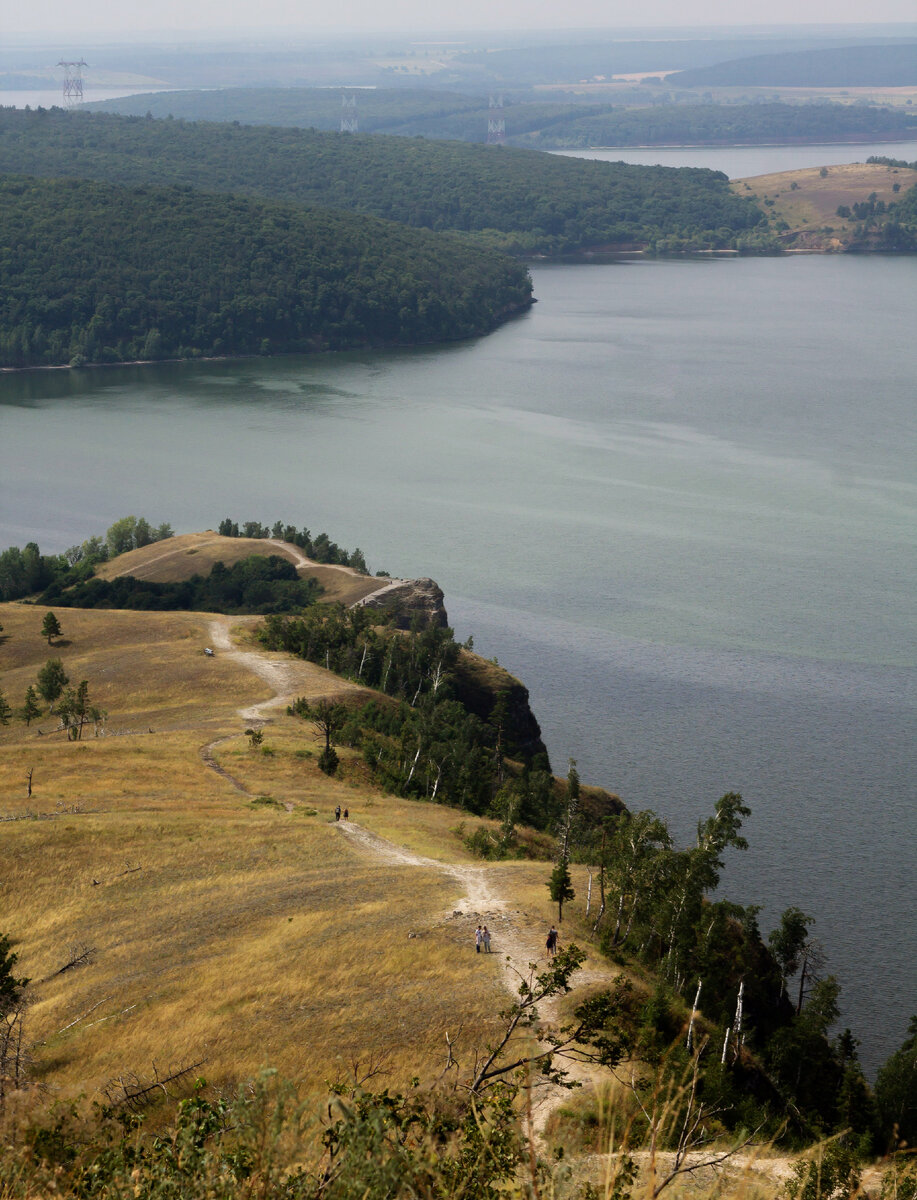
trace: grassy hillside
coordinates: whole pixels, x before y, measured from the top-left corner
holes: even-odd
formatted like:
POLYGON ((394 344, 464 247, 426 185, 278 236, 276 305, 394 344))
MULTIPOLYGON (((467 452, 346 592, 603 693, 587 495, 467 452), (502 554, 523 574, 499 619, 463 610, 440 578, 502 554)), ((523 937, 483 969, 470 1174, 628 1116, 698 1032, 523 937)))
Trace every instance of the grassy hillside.
POLYGON ((917 170, 876 164, 844 164, 823 168, 811 168, 735 181, 732 186, 742 194, 752 195, 768 214, 770 225, 780 245, 789 250, 813 250, 908 249, 917 246, 917 219, 912 212, 917 182, 917 170), (911 245, 906 239, 910 229, 911 245))
POLYGON ((371 345, 402 345, 466 337, 491 330, 502 318, 531 303, 531 283, 524 268, 506 257, 448 238, 348 214, 313 211, 174 188, 131 188, 96 182, 0 177, 0 366, 25 366, 215 355, 313 351, 371 345))
MULTIPOLYGON (((455 811, 384 797, 366 783, 357 757, 340 780, 330 780, 315 767, 316 736, 308 724, 272 709, 263 749, 250 751, 238 709, 269 698, 272 690, 229 652, 204 657, 203 647, 215 641, 208 617, 67 611, 63 639, 50 649, 37 633, 41 613, 27 606, 2 605, 0 659, 4 694, 16 702, 49 654, 61 658, 72 679, 87 677, 91 693, 109 712, 105 736, 76 743, 54 733, 54 718, 0 727, 0 782, 6 863, 0 883, 6 931, 13 935, 21 969, 37 983, 31 1030, 42 1044, 37 1072, 62 1094, 95 1093, 117 1074, 206 1059, 199 1072, 226 1086, 250 1077, 268 1062, 318 1094, 326 1078, 343 1077, 368 1048, 387 1049, 394 1082, 438 1063, 445 1031, 469 1022, 487 1029, 503 986, 493 959, 468 988, 470 930, 447 919, 462 900, 461 888, 436 873, 378 862, 341 836, 331 817, 335 803, 348 807, 360 824, 423 852, 464 860, 455 811), (93 963, 58 974, 74 945, 94 947, 93 963), (238 785, 215 772, 201 755, 205 745, 238 785), (26 797, 28 770, 33 769, 32 797, 26 797)), ((295 694, 340 695, 355 690, 317 667, 287 662, 284 682, 295 694)), ((520 898, 533 879, 533 920, 550 916, 539 868, 519 864, 520 898)))
POLYGON ((0 109, 0 172, 93 179, 129 186, 180 185, 212 192, 234 192, 304 206, 320 206, 380 217, 415 227, 473 233, 478 241, 518 252, 567 252, 590 246, 651 245, 667 239, 709 248, 730 246, 762 219, 754 205, 730 192, 725 175, 710 170, 645 167, 561 158, 526 150, 378 136, 325 133, 307 130, 162 121, 55 110, 33 112, 0 109))
POLYGON ((217 561, 229 566, 252 555, 276 554, 297 565, 300 578, 314 579, 322 586, 322 601, 351 605, 386 584, 389 579, 363 575, 351 568, 310 562, 302 566, 303 556, 294 545, 272 541, 267 547, 263 538, 227 537, 209 531, 202 533, 183 534, 128 552, 98 566, 95 572, 97 577, 108 580, 127 575, 140 579, 161 583, 185 580, 196 574, 207 574, 217 561))
MULTIPOLYGON (((466 847, 468 814, 382 793, 371 784, 367 759, 343 745, 334 779, 317 769, 321 735, 286 709, 293 696, 359 707, 368 693, 312 663, 265 651, 251 637, 258 620, 207 615, 68 611, 52 648, 41 634, 42 609, 26 604, 0 604, 0 667, 4 695, 15 704, 50 653, 109 711, 99 736, 68 740, 46 710, 28 725, 14 712, 0 727, 0 819, 4 832, 0 958, 11 949, 17 974, 32 978, 26 1017, 29 1086, 0 1092, 0 1184, 9 1198, 50 1195, 286 1196, 308 1200, 405 1195, 493 1200, 485 1169, 507 1184, 519 1167, 556 1182, 549 1195, 574 1198, 589 1178, 607 1199, 653 1194, 674 1164, 668 1156, 638 1153, 633 1163, 592 1157, 613 1145, 664 1142, 684 1153, 702 1144, 734 1149, 752 1127, 756 1144, 783 1132, 799 1145, 833 1131, 831 1169, 851 1181, 871 1144, 874 1115, 850 1035, 827 1042, 838 990, 830 976, 812 983, 797 1016, 784 991, 792 955, 804 952, 808 917, 789 909, 768 952, 751 910, 712 897, 726 846, 740 847, 741 797, 724 796, 688 851, 675 851, 654 813, 618 816, 583 857, 604 870, 573 864, 558 960, 545 957, 545 929, 557 916, 547 894, 548 862, 472 860, 466 847), (587 1025, 571 1077, 585 1087, 571 1104, 557 1088, 528 1092, 526 1074, 470 1107, 462 1081, 481 1069, 507 1025, 498 1013, 515 998, 525 1004, 529 962, 549 985, 535 1019, 517 1025, 508 1058, 542 1052, 546 1032, 569 1020, 587 1025), (295 1084, 305 1109, 259 1108, 257 1076, 267 1066, 295 1084), (411 1193, 363 1180, 366 1163, 391 1169, 398 1185, 433 1166, 441 1185, 411 1193), (321 1183, 322 1154, 340 1136, 354 1163, 321 1183), (57 1100, 100 1101, 114 1118, 49 1107, 36 1082, 57 1100), (121 1104, 132 1090, 185 1070, 189 1074, 153 1091, 161 1105, 150 1114, 147 1100, 121 1104), (475 953, 474 930, 485 922, 493 934, 493 955, 475 953), (610 902, 598 946, 593 932, 602 885, 610 902), (740 979, 746 1004, 742 1038, 732 1024, 740 979), (164 1133, 165 1141, 150 1142, 131 1111, 164 1133), (672 954, 687 973, 664 983, 665 963, 672 954), (202 1136, 174 1156, 181 1128, 202 1136), (571 939, 591 947, 580 974, 571 939), (267 1187, 265 1156, 277 1152, 275 1183, 267 1187), (328 1084, 340 1084, 345 1103, 327 1102, 328 1084), (689 1004, 702 970, 704 1002, 689 1004), (687 939, 665 942, 685 919, 687 939), (595 1059, 621 1064, 616 1080, 595 1059)), ((711 1195, 749 1195, 758 1156, 752 1151, 711 1195)), ((478 822, 499 836, 504 821, 478 822)))

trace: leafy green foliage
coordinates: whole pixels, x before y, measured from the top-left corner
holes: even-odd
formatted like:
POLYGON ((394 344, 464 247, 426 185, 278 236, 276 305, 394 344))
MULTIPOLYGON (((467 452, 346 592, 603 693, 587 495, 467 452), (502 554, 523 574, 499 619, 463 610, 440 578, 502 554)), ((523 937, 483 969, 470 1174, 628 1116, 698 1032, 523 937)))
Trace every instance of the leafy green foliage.
POLYGON ((17 1002, 28 985, 29 979, 22 977, 16 977, 13 972, 19 956, 12 951, 10 937, 5 934, 0 934, 0 1012, 17 1002))
POLYGON ((40 694, 46 702, 52 705, 59 698, 69 681, 60 659, 49 659, 39 671, 36 682, 40 694))
POLYGON ((6 601, 20 598, 41 590, 53 580, 56 574, 67 567, 58 556, 41 556, 38 544, 29 542, 24 549, 12 547, 0 553, 0 600, 6 601))
POLYGON ((270 527, 257 521, 237 522, 227 517, 219 523, 218 530, 221 536, 261 539, 274 538, 296 546, 303 550, 304 554, 316 562, 348 566, 365 573, 369 573, 363 553, 358 547, 349 552, 332 541, 327 533, 323 532, 314 537, 305 525, 301 530, 295 526, 277 521, 270 527))
MULTIPOLYGON (((173 185, 262 197, 300 206, 317 205, 390 219, 413 227, 474 233, 479 241, 518 253, 566 253, 585 247, 653 244, 674 237, 698 247, 725 247, 764 218, 754 204, 731 193, 725 174, 704 169, 644 167, 548 156, 529 150, 379 136, 324 133, 312 130, 161 121, 54 110, 28 113, 7 109, 0 112, 0 171, 43 176, 74 176, 132 186, 173 185)), ((305 226, 345 243, 345 231, 356 228, 342 218, 315 212, 305 226)), ((457 245, 442 282, 450 293, 462 292, 462 273, 472 269, 470 254, 464 267, 457 245)), ((246 240, 247 254, 226 243, 227 261, 249 276, 255 246, 246 240)), ((357 239, 373 263, 375 242, 395 236, 375 227, 372 238, 357 239)), ((519 304, 521 280, 510 277, 508 303, 519 304)), ((191 202, 182 191, 168 192, 183 214, 191 202)), ((428 242, 408 240, 399 244, 429 256, 428 242)), ((376 279, 377 306, 387 311, 386 290, 376 279)), ((425 340, 409 329, 386 340, 425 340)), ((228 222, 224 209, 213 200, 208 211, 228 222)), ((272 286, 287 285, 282 264, 272 286)), ((233 227, 248 235, 247 217, 233 227)), ((159 319, 148 324, 167 336, 159 319)), ((330 332, 340 337, 343 332, 329 320, 330 332)), ((302 250, 294 246, 294 261, 302 261, 302 250)), ((426 340, 444 335, 426 329, 426 340)), ((273 262, 268 244, 260 251, 273 262)))
POLYGON ((265 647, 291 652, 386 694, 393 702, 372 702, 351 710, 340 737, 343 743, 360 751, 379 785, 398 794, 453 805, 479 815, 487 813, 503 817, 510 796, 516 818, 544 829, 557 813, 551 778, 536 759, 525 762, 517 778, 503 779, 503 757, 497 753, 501 708, 496 704, 488 718, 475 715, 457 696, 457 669, 460 649, 449 629, 431 628, 403 632, 393 627, 395 615, 368 608, 344 609, 338 606, 318 606, 295 617, 269 616, 259 635, 265 647))
POLYGON ((909 1022, 908 1034, 901 1047, 890 1056, 879 1070, 876 1082, 876 1102, 878 1107, 882 1131, 886 1144, 914 1146, 917 1142, 917 1014, 909 1022))
POLYGON ((787 1184, 784 1193, 788 1200, 846 1200, 860 1194, 860 1175, 855 1153, 841 1138, 818 1148, 811 1159, 797 1163, 794 1169, 793 1176, 787 1184))
POLYGON ((504 256, 456 240, 352 215, 298 209, 249 199, 192 192, 189 187, 125 187, 99 182, 5 178, 0 183, 0 364, 14 366, 321 350, 372 345, 413 344, 472 336, 492 329, 505 315, 531 303, 531 283, 525 268, 504 256))

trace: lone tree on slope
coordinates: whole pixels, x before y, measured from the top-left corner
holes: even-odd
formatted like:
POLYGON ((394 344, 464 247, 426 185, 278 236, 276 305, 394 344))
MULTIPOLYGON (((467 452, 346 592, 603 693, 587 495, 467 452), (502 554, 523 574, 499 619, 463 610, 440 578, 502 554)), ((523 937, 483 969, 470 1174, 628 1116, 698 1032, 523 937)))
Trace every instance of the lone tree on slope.
POLYGON ((49 610, 44 617, 41 630, 42 636, 46 637, 49 647, 52 643, 52 639, 61 636, 62 630, 58 619, 54 613, 49 610))
POLYGON ((338 756, 332 744, 332 740, 345 724, 348 716, 347 705, 324 698, 311 705, 305 697, 296 698, 290 709, 291 713, 312 721, 314 727, 325 739, 325 746, 317 761, 321 770, 330 775, 334 774, 338 763, 338 756))

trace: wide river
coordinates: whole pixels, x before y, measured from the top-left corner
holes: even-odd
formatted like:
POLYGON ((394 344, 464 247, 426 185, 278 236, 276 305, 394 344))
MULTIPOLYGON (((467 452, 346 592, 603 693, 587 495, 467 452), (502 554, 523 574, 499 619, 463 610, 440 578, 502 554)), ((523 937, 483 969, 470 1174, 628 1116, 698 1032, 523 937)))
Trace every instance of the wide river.
POLYGON ((401 575, 433 575, 443 587, 454 627, 526 681, 558 773, 575 756, 584 777, 618 791, 630 807, 657 809, 685 842, 722 793, 738 789, 751 806, 748 852, 730 857, 723 891, 738 902, 761 904, 764 931, 790 903, 812 914, 843 989, 843 1023, 854 1027, 869 1071, 900 1043, 917 1004, 915 671, 917 258, 801 257, 534 266, 537 306, 485 339, 415 351, 10 374, 0 377, 0 547, 34 540, 56 552, 132 512, 186 531, 214 526, 223 518, 292 521, 364 549, 371 564, 401 575))

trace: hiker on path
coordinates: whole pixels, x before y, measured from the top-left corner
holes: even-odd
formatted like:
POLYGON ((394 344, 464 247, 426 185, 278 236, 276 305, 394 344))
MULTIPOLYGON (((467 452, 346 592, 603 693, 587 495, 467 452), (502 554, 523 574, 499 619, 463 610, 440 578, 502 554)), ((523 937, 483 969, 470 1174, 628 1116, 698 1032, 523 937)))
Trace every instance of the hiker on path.
POLYGON ((482 937, 485 953, 491 953, 491 935, 487 926, 484 926, 482 932, 482 937))
POLYGON ((339 804, 335 809, 335 820, 340 822, 341 816, 341 808, 339 804))
POLYGON ((557 948, 558 930, 552 925, 547 936, 546 945, 546 949, 549 956, 553 958, 556 954, 557 948))
POLYGON ((482 927, 478 925, 475 932, 475 941, 476 953, 481 953, 481 946, 483 938, 483 932, 482 927))
POLYGON ((345 808, 343 812, 343 818, 345 821, 349 820, 349 809, 345 808))

